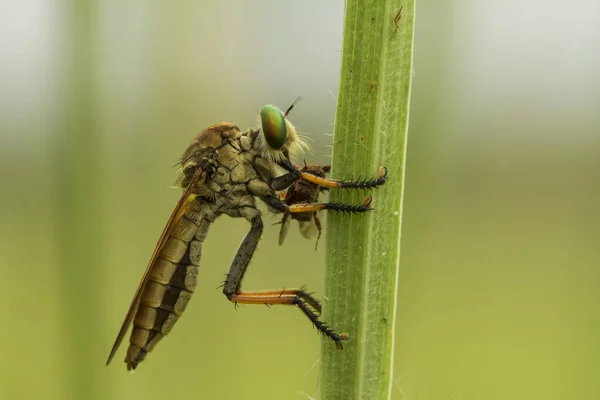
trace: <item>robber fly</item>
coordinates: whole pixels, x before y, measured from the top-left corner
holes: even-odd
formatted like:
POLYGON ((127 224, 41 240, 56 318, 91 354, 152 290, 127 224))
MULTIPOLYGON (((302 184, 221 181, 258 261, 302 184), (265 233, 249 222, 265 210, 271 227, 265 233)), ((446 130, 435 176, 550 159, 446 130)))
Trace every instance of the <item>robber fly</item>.
POLYGON ((134 369, 171 329, 185 309, 195 289, 204 240, 212 223, 223 214, 236 218, 245 218, 250 224, 250 229, 236 252, 223 285, 223 292, 229 301, 239 304, 295 305, 305 314, 320 332, 334 341, 337 347, 341 349, 341 341, 349 338, 348 334, 335 332, 320 319, 321 307, 318 301, 302 289, 263 291, 242 291, 241 282, 262 234, 263 222, 255 199, 262 200, 271 212, 296 214, 327 210, 361 213, 371 210, 370 201, 357 205, 333 203, 308 203, 287 205, 277 194, 300 179, 329 188, 372 188, 386 183, 385 175, 368 181, 337 181, 323 178, 298 169, 290 162, 290 158, 302 152, 307 146, 286 117, 295 104, 284 113, 273 105, 264 106, 260 111, 260 127, 242 133, 236 125, 224 122, 209 126, 196 137, 181 158, 177 185, 183 189, 183 194, 171 215, 159 239, 109 355, 107 365, 112 360, 130 325, 134 324, 125 360, 128 370, 134 369))
MULTIPOLYGON (((316 251, 322 231, 322 226, 316 211, 307 213, 293 213, 285 212, 280 223, 281 225, 279 236, 279 245, 282 245, 289 229, 290 223, 289 218, 293 219, 298 221, 301 234, 306 238, 310 238, 314 236, 315 230, 317 231, 317 237, 315 246, 316 251)), ((327 188, 303 179, 299 179, 282 194, 283 200, 287 205, 318 202, 319 195, 322 190, 327 190, 327 188)), ((325 179, 326 173, 331 170, 329 165, 322 166, 317 164, 305 164, 301 171, 325 179)))

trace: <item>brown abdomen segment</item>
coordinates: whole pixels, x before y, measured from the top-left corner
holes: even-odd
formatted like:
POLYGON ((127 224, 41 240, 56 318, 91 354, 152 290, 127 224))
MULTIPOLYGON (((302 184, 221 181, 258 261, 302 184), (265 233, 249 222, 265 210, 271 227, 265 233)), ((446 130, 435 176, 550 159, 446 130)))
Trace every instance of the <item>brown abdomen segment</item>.
POLYGON ((196 286, 203 242, 210 224, 206 219, 196 220, 198 215, 183 215, 174 226, 164 246, 153 265, 142 293, 140 304, 134 318, 130 341, 125 360, 128 370, 134 369, 166 334, 168 334, 179 317, 183 313, 196 286))

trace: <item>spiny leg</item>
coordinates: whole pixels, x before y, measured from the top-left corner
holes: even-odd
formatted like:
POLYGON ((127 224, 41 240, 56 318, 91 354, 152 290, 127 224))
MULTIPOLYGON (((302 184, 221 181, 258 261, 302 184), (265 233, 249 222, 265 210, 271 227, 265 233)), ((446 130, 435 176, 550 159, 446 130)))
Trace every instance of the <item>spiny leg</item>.
POLYGON ((231 296, 230 301, 240 304, 288 305, 296 305, 309 319, 320 332, 334 341, 337 348, 342 349, 341 341, 349 339, 348 333, 336 333, 324 322, 319 319, 320 314, 314 306, 317 305, 320 311, 320 305, 314 298, 306 293, 300 294, 301 290, 289 290, 282 293, 281 291, 275 292, 271 291, 267 292, 239 292, 231 296), (315 304, 312 304, 306 299, 300 296, 307 296, 315 304))
POLYGON ((317 315, 308 308, 305 303, 300 300, 296 304, 311 321, 317 329, 325 335, 334 340, 337 349, 343 350, 343 345, 342 347, 341 341, 348 340, 350 336, 346 333, 335 334, 331 329, 327 324, 320 320, 318 315, 317 315))
POLYGON ((365 189, 374 188, 383 185, 387 180, 387 168, 381 166, 379 173, 379 177, 370 179, 341 181, 317 176, 299 169, 286 160, 277 163, 289 172, 271 180, 270 185, 274 190, 283 190, 299 179, 303 179, 323 187, 331 188, 360 189, 365 189))
POLYGON ((372 196, 368 195, 363 201, 362 205, 352 205, 334 202, 320 203, 301 203, 289 205, 286 204, 278 198, 271 196, 266 196, 262 198, 264 202, 278 212, 295 214, 296 213, 305 213, 316 212, 324 210, 332 210, 341 212, 360 213, 374 210, 371 206, 372 196))
POLYGON ((319 320, 319 315, 322 307, 316 299, 301 289, 259 292, 241 292, 241 281, 261 236, 263 228, 263 223, 258 210, 251 207, 247 207, 240 210, 240 215, 251 221, 251 228, 239 247, 233 260, 223 287, 223 292, 230 301, 236 304, 296 305, 310 319, 320 332, 333 340, 338 348, 342 348, 340 341, 348 339, 349 335, 344 333, 338 334, 332 331, 327 324, 319 320))

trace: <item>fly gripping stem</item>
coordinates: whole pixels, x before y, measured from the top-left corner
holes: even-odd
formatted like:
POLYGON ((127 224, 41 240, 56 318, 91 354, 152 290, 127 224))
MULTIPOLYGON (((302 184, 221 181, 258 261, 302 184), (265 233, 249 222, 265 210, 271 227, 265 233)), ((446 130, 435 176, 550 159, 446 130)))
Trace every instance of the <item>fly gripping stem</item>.
MULTIPOLYGON (((228 296, 229 300, 236 303, 249 304, 262 304, 271 305, 278 304, 295 305, 305 314, 317 329, 321 333, 335 342, 336 348, 343 349, 342 341, 349 339, 349 335, 345 333, 337 333, 325 322, 321 320, 321 306, 318 301, 301 289, 297 290, 258 292, 242 292, 237 286, 238 291, 228 296)), ((324 188, 368 189, 377 187, 384 184, 387 180, 387 168, 381 167, 377 178, 353 181, 337 181, 321 176, 307 172, 307 166, 301 170, 289 163, 281 163, 282 167, 286 168, 289 172, 274 179, 271 183, 272 188, 282 189, 293 184, 292 193, 297 196, 300 190, 298 185, 305 181, 315 185, 316 191, 319 187, 324 188)), ((285 203, 281 197, 265 196, 261 199, 274 210, 285 215, 314 214, 323 210, 330 210, 347 213, 361 213, 371 211, 372 195, 366 196, 361 205, 348 204, 333 202, 320 203, 316 202, 299 202, 312 196, 312 191, 310 196, 304 194, 285 203)), ((315 170, 326 170, 319 166, 311 166, 315 170)))
POLYGON ((380 177, 368 179, 348 180, 349 181, 336 180, 320 177, 307 172, 300 172, 301 179, 311 182, 323 187, 330 188, 355 189, 369 189, 376 188, 384 184, 387 180, 387 168, 381 166, 379 176, 380 177))
POLYGON ((235 304, 263 304, 268 306, 277 305, 289 305, 296 306, 304 313, 317 329, 320 333, 334 341, 338 349, 343 349, 341 341, 349 339, 348 333, 337 333, 332 330, 328 324, 320 320, 321 306, 318 300, 302 289, 287 289, 289 290, 275 291, 243 292, 239 292, 229 297, 229 300, 235 304))

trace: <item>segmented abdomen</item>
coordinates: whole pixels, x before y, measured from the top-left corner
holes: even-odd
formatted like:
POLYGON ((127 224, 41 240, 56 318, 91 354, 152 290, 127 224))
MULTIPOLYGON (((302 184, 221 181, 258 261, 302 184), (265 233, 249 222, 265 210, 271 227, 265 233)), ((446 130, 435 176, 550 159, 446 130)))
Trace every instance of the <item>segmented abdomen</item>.
POLYGON ((191 211, 182 216, 175 224, 167 239, 165 244, 152 266, 142 293, 140 304, 134 318, 130 342, 125 360, 128 370, 134 369, 166 334, 168 334, 179 317, 183 313, 196 286, 203 242, 210 223, 196 211, 191 211))

